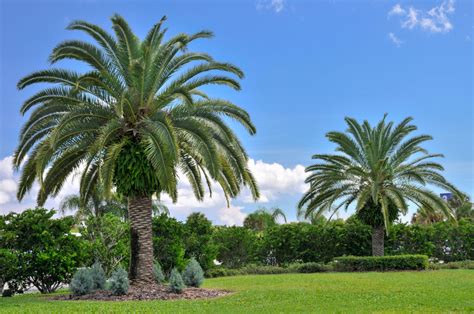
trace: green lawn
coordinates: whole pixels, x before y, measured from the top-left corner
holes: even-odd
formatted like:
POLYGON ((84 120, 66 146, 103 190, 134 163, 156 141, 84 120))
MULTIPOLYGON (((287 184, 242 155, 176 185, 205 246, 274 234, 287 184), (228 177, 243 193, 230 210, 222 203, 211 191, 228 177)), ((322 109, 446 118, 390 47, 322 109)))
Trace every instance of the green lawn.
POLYGON ((194 301, 153 301, 121 302, 47 301, 47 297, 38 294, 18 296, 11 298, 0 298, 0 312, 61 313, 75 313, 98 312, 104 313, 125 312, 165 312, 169 313, 192 312, 224 313, 235 312, 255 313, 298 312, 456 312, 474 312, 474 270, 441 270, 439 271, 376 273, 333 273, 244 276, 219 278, 207 280, 205 286, 215 288, 229 289, 236 292, 232 295, 214 299, 194 301))

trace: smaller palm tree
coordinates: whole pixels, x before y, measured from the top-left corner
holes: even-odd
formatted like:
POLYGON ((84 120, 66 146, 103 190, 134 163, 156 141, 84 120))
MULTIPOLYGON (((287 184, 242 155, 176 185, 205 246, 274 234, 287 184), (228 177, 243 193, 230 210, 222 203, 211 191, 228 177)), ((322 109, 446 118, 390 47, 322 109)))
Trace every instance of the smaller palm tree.
POLYGON ((64 215, 68 212, 74 212, 74 216, 77 223, 84 222, 90 217, 100 218, 107 213, 111 213, 125 219, 127 210, 127 206, 123 199, 115 193, 111 193, 106 199, 103 189, 101 185, 97 185, 87 199, 82 198, 80 194, 72 194, 65 197, 61 202, 59 206, 59 212, 64 215))
POLYGON ((466 219, 474 222, 474 203, 472 203, 468 195, 462 193, 454 195, 454 197, 448 200, 448 205, 452 210, 456 219, 457 220, 466 219))
POLYGON ((282 209, 276 207, 269 209, 262 207, 247 216, 244 221, 244 227, 257 231, 262 231, 277 224, 279 219, 283 219, 286 224, 287 221, 286 216, 282 209))
POLYGON ((347 209, 354 203, 357 217, 364 222, 373 227, 372 238, 372 255, 384 255, 384 230, 388 232, 388 227, 401 214, 407 214, 409 201, 430 211, 443 212, 447 217, 454 218, 451 210, 445 201, 426 187, 433 185, 458 193, 457 191, 441 174, 443 167, 431 159, 443 156, 439 154, 430 154, 420 145, 433 138, 428 135, 420 135, 408 138, 408 136, 418 128, 411 124, 412 118, 407 118, 397 125, 392 122, 386 123, 385 117, 375 126, 371 126, 366 120, 361 124, 351 118, 345 118, 348 127, 347 132, 329 132, 326 137, 336 145, 337 154, 317 154, 312 157, 319 161, 305 169, 310 173, 306 181, 310 186, 300 201, 298 207, 298 216, 308 218, 328 213, 330 218, 342 208, 347 209))
MULTIPOLYGON (((451 210, 454 216, 456 221, 463 219, 474 221, 474 205, 465 193, 456 194, 446 202, 451 210)), ((430 224, 444 221, 450 219, 444 213, 438 210, 433 211, 428 209, 424 207, 420 207, 417 211, 412 218, 412 223, 421 224, 430 224)))
POLYGON ((447 217, 442 213, 438 211, 434 211, 429 209, 425 207, 420 207, 413 215, 411 222, 413 224, 429 225, 430 224, 444 221, 447 217))
MULTIPOLYGON (((86 200, 79 194, 72 194, 65 197, 61 202, 59 206, 59 212, 64 215, 68 212, 73 212, 77 224, 85 221, 91 217, 99 218, 108 213, 114 214, 114 215, 119 217, 124 221, 128 220, 127 199, 120 195, 112 192, 107 196, 103 189, 102 185, 98 184, 86 200)), ((154 216, 162 214, 170 215, 169 208, 159 200, 152 200, 152 212, 154 216)))

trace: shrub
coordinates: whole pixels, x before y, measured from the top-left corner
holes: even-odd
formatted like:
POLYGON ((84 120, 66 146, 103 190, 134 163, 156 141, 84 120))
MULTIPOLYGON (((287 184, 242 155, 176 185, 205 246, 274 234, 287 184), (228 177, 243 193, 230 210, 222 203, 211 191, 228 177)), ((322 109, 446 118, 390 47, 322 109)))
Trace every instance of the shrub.
POLYGON ((175 293, 180 293, 184 290, 185 286, 181 275, 177 269, 178 268, 173 268, 171 272, 169 282, 170 286, 169 286, 171 291, 175 293))
POLYGON ((428 257, 425 255, 401 255, 397 256, 379 256, 357 257, 355 256, 339 257, 335 259, 335 266, 337 271, 381 271, 404 270, 425 270, 428 266, 428 257))
POLYGON ((251 274, 278 274, 287 273, 291 271, 287 268, 285 268, 277 266, 262 266, 251 264, 244 267, 239 270, 240 274, 244 275, 251 274))
POLYGON ((173 267, 177 267, 179 270, 183 270, 186 264, 185 255, 185 246, 184 242, 185 232, 184 224, 174 218, 169 217, 165 214, 161 214, 160 216, 154 217, 152 222, 153 238, 154 255, 156 259, 160 264, 165 274, 169 275, 173 267))
POLYGON ((0 249, 0 295, 3 291, 4 284, 15 278, 15 276, 17 269, 17 262, 15 254, 11 250, 5 249, 0 249))
POLYGON ((230 276, 236 276, 242 274, 236 269, 231 269, 223 267, 218 267, 214 268, 207 270, 205 274, 207 278, 212 278, 230 276))
POLYGON ((55 291, 62 283, 70 281, 77 267, 81 265, 85 259, 84 252, 85 242, 80 238, 69 233, 75 221, 70 216, 57 219, 53 219, 54 211, 41 208, 27 209, 21 213, 11 213, 3 217, 0 226, 0 247, 11 250, 14 254, 17 264, 13 286, 18 287, 33 285, 42 293, 50 293, 55 291))
POLYGON ((230 268, 236 268, 241 267, 251 262, 255 261, 255 256, 257 251, 259 239, 254 231, 248 229, 243 227, 232 226, 230 227, 219 227, 214 231, 213 238, 213 242, 217 247, 217 260, 222 261, 222 266, 230 268))
POLYGON ((112 293, 114 295, 123 295, 127 294, 129 286, 128 274, 127 273, 123 268, 119 267, 119 268, 115 270, 112 274, 111 278, 109 280, 109 289, 112 293))
POLYGON ((389 235, 385 244, 385 252, 392 255, 403 254, 420 254, 427 255, 433 258, 447 262, 470 260, 474 260, 474 223, 461 219, 456 225, 449 222, 441 222, 428 225, 410 225, 398 224, 391 226, 389 235))
POLYGON ((159 284, 163 283, 165 281, 165 277, 162 270, 161 265, 157 262, 155 262, 153 267, 154 277, 155 281, 159 284))
POLYGON ((289 268, 291 272, 304 273, 310 273, 327 272, 332 270, 332 269, 331 265, 312 262, 308 262, 308 263, 295 264, 291 264, 288 268, 289 268))
POLYGON ((258 265, 251 264, 246 266, 239 269, 230 269, 223 267, 217 267, 206 272, 206 277, 211 278, 229 276, 245 275, 260 274, 272 274, 295 273, 307 273, 324 272, 333 271, 334 267, 330 264, 323 264, 311 262, 309 263, 296 263, 288 265, 287 267, 258 265))
POLYGON ((433 270, 446 269, 474 269, 474 261, 467 260, 465 261, 452 262, 444 263, 430 263, 429 265, 429 269, 433 270))
POLYGON ((105 273, 100 263, 96 261, 92 266, 90 270, 90 274, 93 282, 93 285, 92 289, 95 290, 103 290, 105 287, 106 280, 105 273))
POLYGON ((293 223, 275 226, 265 232, 260 252, 260 260, 265 263, 276 265, 288 264, 298 262, 308 262, 312 261, 323 262, 327 262, 336 256, 344 254, 343 236, 342 227, 337 222, 331 222, 326 225, 311 225, 307 223, 293 223), (332 243, 332 245, 327 245, 327 243, 332 243))
POLYGON ((78 269, 74 275, 69 285, 70 292, 74 295, 84 295, 89 293, 92 291, 94 284, 91 271, 88 269, 82 268, 84 269, 78 269))
POLYGON ((200 265, 194 257, 192 258, 191 258, 186 267, 183 273, 183 280, 187 287, 200 287, 202 284, 204 280, 204 274, 203 270, 200 265))
POLYGON ((87 250, 89 257, 88 265, 96 261, 100 263, 107 277, 109 277, 115 268, 121 265, 126 268, 129 261, 129 224, 123 221, 117 216, 111 213, 107 213, 100 217, 92 216, 88 218, 84 226, 80 228, 81 238, 87 241, 87 250))
POLYGON ((206 218, 204 214, 195 212, 189 215, 185 223, 185 234, 184 238, 186 257, 188 258, 195 257, 202 269, 206 270, 214 266, 213 262, 217 256, 217 246, 213 243, 211 241, 213 230, 212 222, 206 218))

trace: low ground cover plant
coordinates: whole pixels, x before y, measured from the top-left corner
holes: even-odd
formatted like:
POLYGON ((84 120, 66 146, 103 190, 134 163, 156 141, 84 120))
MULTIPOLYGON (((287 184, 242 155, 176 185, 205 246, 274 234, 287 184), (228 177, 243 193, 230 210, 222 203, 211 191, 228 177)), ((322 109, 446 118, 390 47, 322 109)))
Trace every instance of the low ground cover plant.
POLYGON ((94 284, 94 283, 90 269, 86 269, 84 268, 82 269, 78 269, 74 275, 70 283, 69 288, 72 294, 77 296, 82 295, 88 294, 93 290, 94 284))
POLYGON ((369 256, 365 257, 353 256, 339 257, 335 259, 334 266, 336 271, 387 271, 410 270, 426 270, 429 264, 427 255, 400 255, 398 256, 369 256))
POLYGON ((195 258, 191 258, 186 267, 182 275, 184 283, 189 287, 200 287, 202 284, 204 280, 204 272, 197 260, 195 258))
POLYGON ((429 269, 433 270, 448 269, 474 269, 474 261, 468 260, 464 261, 453 262, 443 263, 430 263, 429 265, 429 269))
POLYGON ((161 265, 157 262, 155 262, 153 268, 154 276, 154 280, 155 278, 156 283, 160 284, 164 283, 165 279, 165 276, 162 270, 161 265))
POLYGON ((170 275, 169 284, 170 291, 176 293, 182 293, 185 287, 182 277, 177 268, 173 268, 170 275))
POLYGON ((92 289, 95 290, 100 290, 105 289, 106 281, 106 276, 104 271, 100 263, 96 261, 92 266, 90 270, 90 274, 93 282, 93 286, 92 289))
POLYGON ((114 295, 123 295, 127 294, 129 287, 129 283, 128 274, 123 268, 119 267, 119 268, 115 270, 112 274, 111 278, 109 280, 109 289, 112 293, 114 295))

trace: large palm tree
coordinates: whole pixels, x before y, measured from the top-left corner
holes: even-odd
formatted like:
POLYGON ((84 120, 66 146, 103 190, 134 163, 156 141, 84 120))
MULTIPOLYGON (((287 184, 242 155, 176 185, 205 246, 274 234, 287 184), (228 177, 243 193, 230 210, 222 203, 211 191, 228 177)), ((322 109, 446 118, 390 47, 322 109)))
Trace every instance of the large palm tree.
POLYGON ((306 168, 310 174, 306 180, 310 187, 298 204, 299 215, 307 217, 327 213, 331 216, 342 208, 348 209, 351 204, 355 204, 356 213, 359 218, 373 227, 372 242, 372 255, 383 255, 384 247, 384 231, 397 217, 399 213, 406 214, 409 201, 432 211, 441 210, 446 216, 453 217, 447 203, 426 187, 432 185, 455 191, 454 187, 440 174, 444 167, 431 160, 436 157, 443 157, 439 154, 430 154, 421 145, 432 138, 427 135, 408 136, 417 129, 411 122, 413 118, 407 118, 397 125, 392 122, 387 123, 384 117, 376 126, 372 126, 366 121, 360 125, 355 119, 345 118, 348 127, 347 132, 329 132, 326 137, 337 146, 337 154, 317 154, 312 157, 319 162, 306 168))
POLYGON ((165 17, 151 28, 144 40, 139 40, 121 16, 115 15, 111 18, 114 34, 110 34, 98 26, 82 21, 73 21, 67 29, 83 31, 93 39, 94 43, 77 40, 70 40, 60 43, 53 51, 50 57, 52 64, 64 59, 77 60, 89 66, 89 71, 81 73, 66 69, 55 68, 33 73, 20 80, 17 87, 21 89, 36 83, 49 83, 55 85, 43 89, 24 102, 20 113, 32 112, 22 130, 20 142, 13 162, 18 169, 25 159, 18 191, 18 199, 22 199, 36 179, 41 185, 37 200, 42 205, 48 197, 57 195, 66 179, 74 170, 81 169, 80 195, 86 201, 100 180, 106 193, 114 186, 118 193, 128 198, 128 210, 131 227, 131 257, 129 275, 133 285, 152 283, 153 273, 153 254, 151 222, 152 195, 168 194, 174 202, 178 199, 177 187, 178 171, 188 179, 198 200, 203 200, 206 185, 211 193, 211 184, 214 180, 222 188, 227 200, 237 196, 243 186, 248 186, 256 200, 259 193, 255 180, 247 166, 248 156, 235 134, 223 118, 231 118, 245 127, 251 135, 257 132, 247 112, 228 101, 211 97, 201 88, 210 85, 224 85, 239 91, 240 85, 236 78, 243 78, 243 72, 233 64, 217 62, 208 54, 188 51, 189 44, 197 39, 213 37, 210 31, 202 31, 191 35, 180 34, 165 40, 166 29, 161 28, 165 17))

